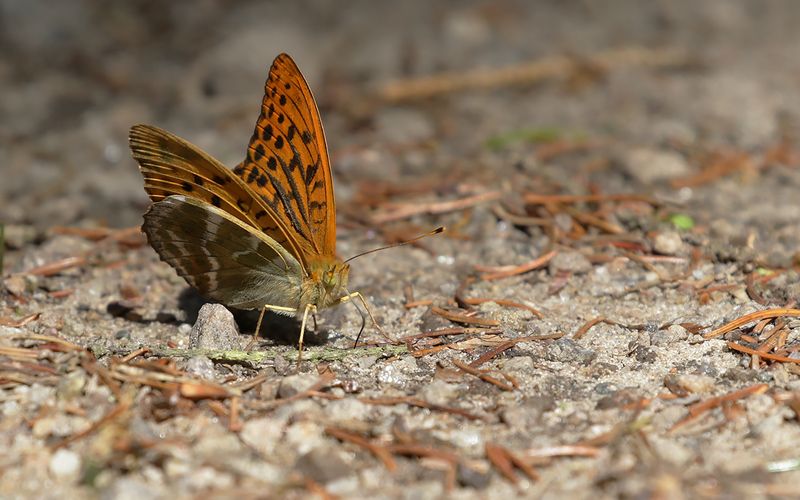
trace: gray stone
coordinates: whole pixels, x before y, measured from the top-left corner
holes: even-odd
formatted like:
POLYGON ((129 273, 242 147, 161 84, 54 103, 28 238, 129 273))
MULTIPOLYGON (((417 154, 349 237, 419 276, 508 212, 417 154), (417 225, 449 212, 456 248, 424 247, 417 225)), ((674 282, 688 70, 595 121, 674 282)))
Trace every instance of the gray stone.
POLYGON ((10 224, 5 226, 3 234, 4 236, 4 243, 7 248, 14 249, 20 249, 36 240, 38 236, 36 228, 29 225, 20 225, 10 224))
POLYGON ((4 288, 10 293, 18 297, 26 295, 35 291, 38 281, 35 276, 31 275, 16 274, 10 276, 3 281, 4 288))
POLYGON ((668 328, 656 331, 650 334, 650 341, 652 345, 659 346, 664 346, 676 343, 688 339, 688 331, 683 327, 679 325, 670 325, 668 328))
POLYGON ((203 379, 209 380, 213 380, 216 378, 215 373, 214 364, 212 360, 204 356, 197 356, 189 359, 186 364, 186 371, 203 379))
POLYGON ((341 452, 337 449, 325 446, 321 446, 313 449, 299 458, 295 465, 298 470, 305 475, 308 476, 321 483, 326 483, 339 478, 345 477, 353 473, 353 468, 345 462, 341 452))
POLYGON ((190 335, 190 348, 197 349, 227 349, 238 348, 239 340, 239 334, 238 327, 230 311, 220 304, 204 304, 199 312, 197 320, 192 328, 190 335))
POLYGON ((592 265, 585 255, 576 251, 565 251, 559 253, 553 257, 549 263, 549 271, 551 275, 553 275, 559 272, 570 272, 576 274, 585 273, 592 269, 592 265))
POLYGON ((568 338, 561 338, 548 346, 544 356, 549 360, 568 363, 572 363, 576 362, 580 364, 587 365, 593 361, 598 354, 594 351, 583 347, 573 340, 568 338))
POLYGON ((107 488, 103 490, 100 497, 104 500, 144 500, 164 498, 165 492, 156 485, 151 484, 143 478, 136 476, 125 476, 117 479, 107 488))
POLYGON ((50 472, 57 481, 64 482, 74 482, 79 478, 81 470, 81 457, 73 451, 61 448, 57 450, 51 457, 48 466, 50 472))
POLYGON ((283 399, 289 398, 305 391, 312 387, 317 380, 315 376, 311 374, 298 373, 298 374, 288 376, 283 378, 278 389, 278 396, 283 399))
POLYGON ((685 253, 685 245, 679 233, 672 231, 665 231, 657 234, 654 239, 653 245, 656 252, 663 255, 679 255, 685 253))
POLYGON ((483 463, 469 464, 459 463, 457 470, 457 476, 458 480, 461 485, 477 489, 484 489, 489 485, 491 478, 491 469, 483 463))
POLYGON ((663 180, 667 180, 687 175, 691 170, 687 162, 680 154, 669 151, 663 151, 646 148, 638 148, 630 151, 626 154, 623 160, 623 164, 627 172, 633 177, 643 184, 651 184, 663 180))

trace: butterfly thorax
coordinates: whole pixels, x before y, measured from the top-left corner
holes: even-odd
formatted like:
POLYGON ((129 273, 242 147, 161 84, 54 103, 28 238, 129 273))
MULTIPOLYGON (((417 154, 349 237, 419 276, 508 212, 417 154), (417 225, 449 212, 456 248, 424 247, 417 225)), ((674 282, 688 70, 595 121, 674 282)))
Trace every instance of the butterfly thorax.
POLYGON ((299 310, 304 309, 306 304, 314 304, 319 310, 336 304, 347 294, 347 285, 350 266, 335 257, 321 256, 307 263, 307 275, 303 280, 299 310))

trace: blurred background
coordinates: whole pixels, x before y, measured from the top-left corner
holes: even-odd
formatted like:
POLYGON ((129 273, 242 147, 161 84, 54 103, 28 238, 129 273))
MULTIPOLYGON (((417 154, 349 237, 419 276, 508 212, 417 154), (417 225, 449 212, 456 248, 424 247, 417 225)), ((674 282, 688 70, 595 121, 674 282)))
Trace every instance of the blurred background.
POLYGON ((232 167, 241 160, 255 120, 268 67, 279 52, 289 52, 303 70, 321 106, 340 196, 346 201, 352 180, 367 177, 401 182, 405 175, 458 168, 484 170, 519 159, 486 146, 488 141, 514 131, 547 129, 611 136, 636 144, 661 144, 665 141, 734 143, 743 148, 760 147, 791 130, 799 110, 796 90, 800 81, 800 60, 796 53, 800 5, 796 2, 696 1, 433 1, 421 0, 389 3, 366 1, 153 1, 106 2, 98 0, 60 2, 2 0, 0 4, 0 113, 3 123, 0 133, 0 221, 38 226, 76 224, 122 226, 137 225, 147 200, 126 143, 127 129, 137 122, 156 124, 190 140, 232 167), (456 79, 472 71, 505 68, 562 55, 586 62, 581 71, 509 85, 490 84, 488 89, 444 92, 437 96, 399 101, 379 97, 388 83, 450 71, 456 79), (592 58, 600 52, 627 49, 686 51, 684 63, 642 72, 638 64, 599 69, 592 58))

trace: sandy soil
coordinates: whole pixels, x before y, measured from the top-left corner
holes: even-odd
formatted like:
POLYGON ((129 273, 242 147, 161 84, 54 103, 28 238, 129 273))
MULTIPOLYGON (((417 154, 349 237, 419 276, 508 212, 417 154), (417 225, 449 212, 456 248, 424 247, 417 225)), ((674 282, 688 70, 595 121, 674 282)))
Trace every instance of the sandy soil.
POLYGON ((268 2, 0 2, 0 200, 0 221, 4 226, 0 321, 0 498, 302 497, 471 498, 792 497, 800 483, 800 343, 798 253, 800 246, 800 112, 799 3, 714 0, 703 2, 268 2), (132 124, 152 123, 187 138, 232 167, 241 160, 255 120, 268 67, 279 52, 290 52, 306 75, 319 101, 334 166, 340 255, 345 257, 446 224, 446 234, 354 260, 350 285, 365 294, 392 344, 366 322, 364 347, 351 348, 363 321, 350 305, 322 311, 301 365, 297 366, 296 322, 270 316, 255 349, 246 351, 257 315, 205 303, 150 249, 137 229, 149 202, 126 144, 132 124), (759 310, 723 334, 713 330, 759 310))

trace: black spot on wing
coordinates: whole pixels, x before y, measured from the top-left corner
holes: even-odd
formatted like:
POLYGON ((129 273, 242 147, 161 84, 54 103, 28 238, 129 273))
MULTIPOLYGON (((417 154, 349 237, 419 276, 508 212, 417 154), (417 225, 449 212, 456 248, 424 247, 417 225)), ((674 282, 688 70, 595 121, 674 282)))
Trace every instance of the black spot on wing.
MULTIPOLYGON (((308 186, 310 185, 316 174, 320 165, 320 160, 318 159, 314 164, 307 167, 306 174, 304 180, 305 184, 308 186)), ((315 188, 312 188, 312 192, 315 188)), ((322 181, 317 181, 320 182, 322 181)))
POLYGON ((264 147, 263 144, 259 144, 254 148, 253 158, 255 162, 260 162, 263 157, 265 156, 266 152, 264 147))
POLYGON ((273 135, 273 129, 271 124, 268 124, 263 128, 262 133, 262 140, 264 141, 270 141, 273 135))
POLYGON ((311 211, 320 210, 324 210, 327 206, 327 202, 322 201, 324 202, 311 201, 309 205, 309 207, 311 211))
POLYGON ((257 179, 260 174, 259 170, 257 166, 253 165, 251 170, 248 175, 246 182, 249 184, 251 184, 257 179))

